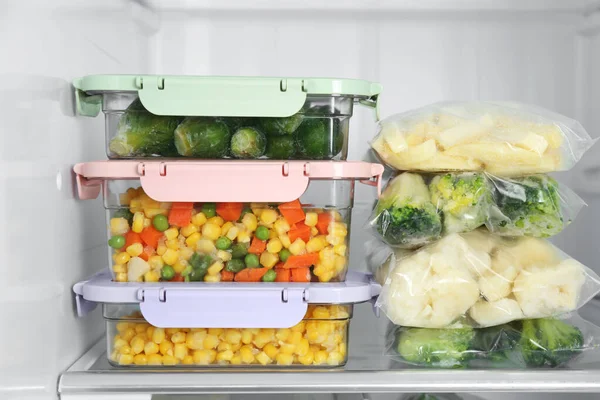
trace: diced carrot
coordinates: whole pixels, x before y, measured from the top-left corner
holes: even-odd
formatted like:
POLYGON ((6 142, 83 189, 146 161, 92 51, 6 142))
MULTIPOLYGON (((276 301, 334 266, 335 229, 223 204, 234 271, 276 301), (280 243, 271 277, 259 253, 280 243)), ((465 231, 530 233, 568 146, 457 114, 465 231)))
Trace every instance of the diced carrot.
POLYGON ((229 271, 223 270, 221 272, 221 281, 224 282, 230 282, 234 280, 234 273, 229 271))
POLYGON ((150 225, 142 230, 142 231, 139 235, 142 241, 147 245, 155 249, 158 247, 159 239, 163 236, 163 232, 161 232, 154 228, 154 226, 150 225))
POLYGON ((301 202, 297 198, 295 201, 280 204, 278 207, 281 213, 289 224, 291 225, 305 220, 305 214, 302 208, 301 202))
POLYGON ((153 247, 149 246, 145 246, 142 253, 138 256, 141 258, 146 261, 148 261, 150 256, 151 256, 154 254, 155 250, 153 247))
POLYGON ((284 262, 280 262, 276 264, 274 268, 275 269, 280 269, 284 268, 284 262))
POLYGON ((327 213, 328 212, 325 212, 318 214, 318 219, 316 227, 321 235, 327 235, 328 233, 328 228, 332 218, 331 214, 327 213))
POLYGON ((216 208, 216 213, 220 216, 226 221, 236 221, 240 218, 243 208, 243 203, 235 202, 223 202, 221 203, 217 203, 216 208))
POLYGON ((309 267, 315 265, 319 262, 319 253, 308 253, 301 255, 290 255, 284 264, 283 268, 288 269, 292 269, 305 267, 309 267))
POLYGON ((175 276, 169 281, 174 282, 184 282, 185 280, 185 278, 179 274, 175 274, 175 276))
POLYGON ((304 242, 308 242, 310 239, 311 234, 310 233, 310 227, 301 222, 295 223, 295 227, 288 232, 288 236, 292 244, 296 239, 301 238, 304 242))
POLYGON ((275 271, 276 273, 276 277, 275 282, 290 282, 290 280, 291 274, 290 269, 286 269, 278 268, 276 267, 275 271))
POLYGON ((296 268, 289 270, 290 272, 290 281, 293 282, 310 282, 311 280, 311 276, 310 269, 307 267, 299 267, 301 268, 296 268))
POLYGON ((173 202, 171 208, 174 209, 184 209, 189 210, 193 209, 194 202, 173 202))
POLYGON ((261 279, 270 268, 246 268, 235 274, 234 280, 237 282, 259 282, 261 279))
MULTIPOLYGON (((172 207, 169 213, 168 221, 170 225, 174 225, 180 227, 184 227, 190 224, 193 210, 192 208, 186 208, 178 207, 180 208, 172 207)), ((191 203, 173 203, 173 207, 175 204, 193 204, 191 203)))
POLYGON ((254 254, 260 254, 265 251, 266 247, 266 241, 261 240, 256 237, 253 237, 253 239, 249 248, 248 247, 248 252, 254 254))
POLYGON ((142 240, 139 233, 134 232, 130 230, 125 235, 125 239, 126 239, 124 247, 125 249, 131 245, 137 243, 142 243, 142 240))

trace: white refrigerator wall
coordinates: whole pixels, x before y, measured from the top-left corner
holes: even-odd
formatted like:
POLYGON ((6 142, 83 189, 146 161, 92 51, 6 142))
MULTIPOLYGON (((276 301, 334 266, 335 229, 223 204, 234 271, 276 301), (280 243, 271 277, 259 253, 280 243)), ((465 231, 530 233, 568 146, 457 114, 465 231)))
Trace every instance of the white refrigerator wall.
POLYGON ((98 309, 91 318, 76 319, 71 286, 106 265, 104 212, 100 200, 83 202, 76 199, 73 190, 72 167, 74 163, 105 158, 103 118, 92 119, 74 116, 71 82, 74 77, 94 73, 127 73, 146 72, 146 33, 135 24, 130 5, 119 1, 90 2, 86 5, 77 1, 3 1, 0 7, 0 46, 2 50, 0 98, 0 217, 5 226, 0 231, 1 276, 0 287, 0 399, 56 398, 58 374, 65 369, 103 334, 103 322, 98 309))

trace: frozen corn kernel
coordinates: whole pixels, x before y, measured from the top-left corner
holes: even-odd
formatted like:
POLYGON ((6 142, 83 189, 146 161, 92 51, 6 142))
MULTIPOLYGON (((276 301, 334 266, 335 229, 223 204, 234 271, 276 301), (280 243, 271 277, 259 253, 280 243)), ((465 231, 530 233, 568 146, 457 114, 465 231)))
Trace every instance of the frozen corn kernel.
POLYGON ((129 224, 126 218, 111 218, 110 223, 110 231, 112 235, 123 235, 129 231, 129 224))
POLYGON ((273 226, 275 231, 276 231, 279 236, 287 233, 291 228, 288 222, 283 218, 279 218, 274 224, 273 226))
POLYGON ((196 249, 199 253, 204 254, 211 254, 216 251, 216 247, 215 246, 214 241, 213 241, 209 239, 200 239, 196 244, 196 249))
POLYGON ((129 323, 127 322, 119 322, 116 324, 116 328, 119 333, 125 332, 129 327, 129 323))
POLYGON ((140 255, 143 251, 143 245, 140 243, 134 243, 127 247, 126 250, 127 254, 131 257, 136 257, 140 255))
POLYGON ((118 358, 118 363, 121 365, 128 365, 132 364, 134 360, 134 356, 131 354, 120 354, 118 358))
POLYGON ((242 336, 241 332, 239 330, 231 329, 227 331, 225 335, 225 340, 229 343, 235 345, 239 344, 241 342, 242 336))
POLYGON ((219 342, 218 336, 216 335, 211 334, 207 334, 203 342, 203 347, 206 349, 213 349, 217 347, 219 342))
POLYGON ((291 330, 288 328, 280 328, 282 329, 278 329, 275 335, 277 339, 277 340, 282 341, 287 341, 287 340, 291 333, 291 330))
POLYGON ((298 356, 297 360, 303 365, 310 365, 313 363, 314 359, 314 352, 312 351, 308 351, 305 355, 301 356, 298 356))
POLYGON ((304 241, 302 239, 298 238, 289 246, 289 250, 292 255, 300 255, 305 253, 306 251, 306 245, 304 241))
POLYGON ((144 281, 147 282, 159 282, 160 278, 160 274, 159 273, 157 270, 150 270, 144 274, 144 281))
POLYGON ((224 267, 224 265, 222 261, 218 260, 219 261, 215 261, 207 270, 207 273, 210 275, 217 275, 224 267))
POLYGON ((287 249, 290 247, 291 243, 291 242, 288 235, 286 234, 282 234, 284 235, 280 235, 279 238, 281 242, 283 247, 287 249))
MULTIPOLYGON (((237 241, 240 243, 250 243, 251 239, 251 233, 247 230, 243 230, 245 231, 240 231, 238 234, 237 241)), ((245 215, 249 215, 251 214, 247 214, 245 215)))
POLYGON ((287 354, 291 354, 290 355, 294 353, 296 348, 296 345, 288 343, 282 343, 280 346, 280 352, 287 354))
POLYGON ((228 229, 227 233, 224 235, 228 238, 233 241, 234 240, 237 238, 239 232, 239 228, 236 226, 232 226, 232 227, 228 229))
POLYGON ((188 236, 185 241, 186 245, 190 247, 194 247, 197 242, 201 239, 201 234, 197 232, 195 232, 188 236))
POLYGON ((138 354, 134 356, 133 363, 136 365, 147 365, 147 356, 144 354, 138 354))
POLYGON ((202 236, 213 241, 216 241, 221 235, 221 230, 220 226, 213 223, 207 222, 202 228, 202 236))
POLYGON ((179 255, 178 251, 171 249, 167 249, 167 250, 162 256, 162 258, 165 264, 169 265, 173 265, 177 262, 179 255))
POLYGON ((347 247, 345 243, 341 243, 343 244, 334 245, 334 253, 340 256, 344 256, 346 255, 347 247))
POLYGON ((318 351, 317 351, 314 356, 314 361, 313 361, 315 365, 319 365, 324 364, 326 363, 328 358, 328 354, 326 351, 322 350, 318 351))
POLYGON ((143 227, 144 229, 152 225, 152 220, 149 218, 144 218, 143 225, 143 227))
POLYGON ((262 350, 270 358, 274 360, 279 352, 279 351, 278 347, 274 344, 273 343, 269 343, 265 345, 262 350))
POLYGON ((194 364, 194 360, 192 355, 187 355, 182 359, 181 364, 186 365, 192 365, 194 364))
POLYGON ((154 353, 156 354, 147 355, 147 365, 161 365, 163 364, 162 357, 160 354, 154 353))
POLYGON ((344 271, 347 265, 347 258, 344 256, 335 255, 334 266, 334 272, 335 274, 339 274, 344 271))
POLYGON ((265 209, 260 215, 260 221, 264 223, 265 224, 273 224, 277 219, 278 215, 276 211, 271 209, 265 209))
POLYGON ((137 233, 141 233, 144 227, 144 213, 142 212, 136 212, 133 217, 132 228, 131 228, 133 232, 137 233))
POLYGON ((347 236, 347 226, 345 223, 341 222, 331 222, 329 226, 329 230, 328 228, 329 233, 338 236, 347 236))
POLYGON ((179 332, 179 328, 166 328, 165 330, 166 334, 170 336, 171 335, 175 334, 175 333, 179 332))
POLYGON ((222 217, 218 216, 214 216, 216 217, 212 217, 207 220, 207 223, 209 223, 219 226, 217 227, 221 227, 223 226, 225 222, 222 217))
POLYGON ((194 249, 191 247, 187 247, 185 246, 180 248, 179 253, 180 259, 187 260, 185 261, 189 260, 194 253, 194 249))
POLYGON ((177 365, 179 362, 179 360, 175 357, 172 355, 163 355, 162 359, 163 363, 163 365, 177 365))
POLYGON ((263 365, 267 365, 271 363, 272 361, 272 359, 264 352, 260 352, 260 353, 255 356, 257 357, 255 357, 258 362, 263 365))
POLYGON ((266 251, 261 254, 260 259, 260 264, 265 267, 268 268, 272 268, 278 263, 279 259, 278 255, 266 251))
POLYGON ((200 212, 192 216, 192 224, 193 224, 198 227, 200 227, 206 223, 207 221, 207 219, 204 213, 200 212))
POLYGON ((193 360, 195 364, 204 365, 208 365, 212 363, 216 358, 216 351, 214 350, 202 349, 200 350, 195 350, 193 354, 193 360))
POLYGON ((299 343, 302 338, 303 333, 299 330, 295 330, 297 331, 291 331, 291 332, 287 339, 287 342, 295 345, 299 343))
POLYGON ((267 251, 271 253, 278 253, 282 250, 283 246, 280 239, 278 238, 273 238, 268 242, 267 247, 267 251))
POLYGON ((315 307, 312 314, 312 318, 317 319, 329 319, 330 317, 330 313, 328 307, 320 306, 316 306, 318 307, 315 307))
POLYGON ((191 223, 190 224, 180 229, 180 234, 187 238, 188 237, 194 233, 198 232, 198 227, 191 223))
MULTIPOLYGON (((115 262, 118 264, 127 264, 131 257, 129 253, 127 252, 120 252, 116 254, 115 258, 115 262)), ((129 245, 128 249, 130 247, 129 245)))
POLYGON ((113 266, 113 271, 115 274, 124 273, 126 274, 127 272, 127 267, 126 265, 118 264, 113 266))
POLYGON ((218 250, 217 252, 217 256, 221 261, 226 262, 231 260, 232 258, 232 254, 229 252, 222 250, 218 250))
POLYGON ((250 330, 246 329, 242 330, 242 335, 241 337, 242 343, 247 344, 248 344, 252 343, 253 339, 253 334, 250 330))
POLYGON ((172 266, 175 272, 180 274, 187 268, 189 264, 187 261, 180 259, 178 259, 172 266))
MULTIPOLYGON (((145 342, 143 338, 135 336, 137 337, 132 338, 130 343, 131 349, 134 354, 138 354, 145 350, 144 349, 145 342)), ((150 353, 145 353, 148 354, 150 353)))
POLYGON ((299 323, 290 328, 292 332, 302 332, 304 331, 306 326, 306 322, 304 321, 300 321, 299 323))
POLYGON ((161 244, 159 244, 156 251, 157 253, 157 255, 161 256, 166 252, 167 248, 165 244, 163 243, 161 244))
POLYGON ((258 223, 256 215, 250 213, 246 213, 242 218, 242 223, 246 228, 248 231, 252 232, 256 230, 258 223))
POLYGON ((180 332, 173 333, 171 337, 171 342, 175 344, 178 344, 185 343, 186 339, 186 333, 184 332, 178 331, 180 332))
POLYGON ((189 332, 191 333, 187 334, 186 340, 186 344, 190 349, 195 350, 203 349, 204 347, 204 340, 206 337, 206 332, 189 332))
POLYGON ((134 354, 132 348, 129 346, 131 345, 122 345, 118 350, 119 354, 129 354, 133 355, 134 354))
POLYGON ((121 338, 126 341, 129 342, 135 335, 136 334, 134 329, 132 328, 128 328, 122 333, 121 334, 121 338))
POLYGON ((177 239, 168 239, 170 240, 166 240, 165 243, 168 249, 174 250, 178 250, 180 246, 179 240, 177 239))
POLYGON ((254 362, 255 358, 251 348, 249 347, 242 347, 239 352, 240 354, 241 359, 244 364, 251 364, 254 362))
POLYGON ((242 359, 240 355, 237 354, 233 356, 230 361, 231 365, 241 365, 242 363, 242 359))
POLYGON ((156 270, 160 270, 163 266, 164 264, 161 256, 157 255, 156 255, 149 257, 148 262, 148 265, 149 263, 151 269, 156 270))
POLYGON ((327 364, 332 365, 339 365, 343 363, 344 357, 337 351, 333 351, 328 354, 327 360, 327 364))
POLYGON ((294 361, 294 356, 291 354, 279 353, 276 358, 276 361, 278 365, 291 365, 294 361))
POLYGON ((156 328, 153 333, 152 340, 154 343, 159 344, 166 338, 166 333, 164 329, 162 328, 156 328))
POLYGON ((313 212, 307 212, 305 218, 304 224, 308 226, 311 227, 317 226, 316 225, 318 221, 318 217, 317 213, 313 212))
POLYGON ((221 234, 222 236, 226 236, 229 231, 234 225, 232 222, 228 221, 229 222, 224 223, 221 228, 221 234))
POLYGON ((338 352, 344 357, 346 357, 347 353, 347 347, 346 343, 342 341, 338 346, 338 352))
POLYGON ((319 234, 319 230, 315 227, 311 227, 310 230, 310 235, 313 237, 317 236, 319 234))
POLYGON ((220 273, 215 274, 217 275, 208 275, 210 274, 205 275, 204 279, 204 282, 211 283, 216 283, 221 281, 221 277, 220 273))
POLYGON ((163 355, 173 355, 173 346, 174 346, 172 342, 166 340, 162 342, 161 342, 159 346, 159 352, 163 355))
POLYGON ((315 238, 310 239, 306 244, 306 251, 309 253, 317 252, 321 251, 324 247, 323 243, 320 239, 315 237, 315 238))
POLYGON ((179 232, 177 228, 173 227, 164 231, 164 234, 167 240, 171 240, 175 239, 179 236, 179 232))
POLYGON ((231 358, 232 360, 234 354, 233 353, 231 350, 227 350, 217 353, 216 360, 219 361, 231 361, 231 358))
POLYGON ((344 244, 345 242, 345 238, 346 237, 337 235, 331 234, 330 234, 326 236, 326 238, 329 244, 333 246, 338 245, 344 244))
POLYGON ((147 338, 152 338, 153 333, 155 329, 155 327, 153 326, 148 326, 146 330, 146 334, 147 338))

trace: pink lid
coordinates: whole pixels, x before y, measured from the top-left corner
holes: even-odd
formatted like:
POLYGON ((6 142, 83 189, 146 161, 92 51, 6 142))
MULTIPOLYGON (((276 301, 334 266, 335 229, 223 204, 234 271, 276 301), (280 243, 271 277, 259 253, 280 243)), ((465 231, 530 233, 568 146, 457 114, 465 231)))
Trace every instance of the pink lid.
POLYGON ((144 191, 152 198, 158 201, 194 202, 198 201, 213 202, 231 201, 244 202, 286 202, 299 198, 306 190, 311 179, 354 179, 376 187, 379 195, 381 188, 381 177, 384 170, 383 165, 365 162, 337 161, 225 161, 131 161, 110 160, 76 164, 74 167, 80 199, 93 199, 98 197, 103 182, 107 180, 130 179, 140 179, 144 191), (258 190, 267 184, 270 190, 258 190))

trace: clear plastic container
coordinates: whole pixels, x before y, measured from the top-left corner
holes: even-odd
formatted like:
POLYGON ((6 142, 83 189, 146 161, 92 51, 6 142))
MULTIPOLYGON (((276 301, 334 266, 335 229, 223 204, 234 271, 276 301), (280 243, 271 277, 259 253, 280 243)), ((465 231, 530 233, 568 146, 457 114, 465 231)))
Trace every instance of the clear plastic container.
POLYGON ((91 76, 75 81, 80 114, 94 115, 80 105, 101 102, 106 122, 106 150, 109 158, 184 157, 198 159, 218 159, 345 160, 347 156, 349 122, 355 102, 376 106, 377 97, 381 89, 379 84, 356 80, 311 78, 179 77, 91 76))
POLYGON ((308 310, 303 320, 294 326, 287 328, 224 329, 220 328, 156 328, 147 323, 140 312, 138 305, 128 304, 104 304, 107 338, 107 354, 109 362, 113 365, 121 367, 211 367, 246 368, 267 367, 280 368, 307 367, 322 368, 339 367, 345 365, 347 358, 349 324, 353 309, 353 305, 309 305, 308 310))

